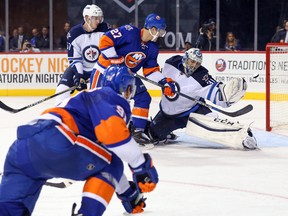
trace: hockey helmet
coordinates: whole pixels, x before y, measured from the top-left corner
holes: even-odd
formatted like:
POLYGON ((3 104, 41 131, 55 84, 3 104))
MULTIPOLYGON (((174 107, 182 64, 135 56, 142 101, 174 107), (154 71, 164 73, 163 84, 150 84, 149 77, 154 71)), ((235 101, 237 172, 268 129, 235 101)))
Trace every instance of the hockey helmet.
POLYGON ((136 90, 135 81, 133 74, 131 74, 126 66, 112 65, 109 66, 109 67, 105 69, 102 80, 102 86, 107 86, 111 87, 114 91, 120 94, 126 98, 127 99, 131 99, 134 95, 136 90))
POLYGON ((96 5, 94 4, 90 5, 86 5, 84 9, 83 10, 83 17, 85 21, 85 16, 94 17, 98 17, 100 19, 100 23, 103 22, 104 18, 102 9, 96 5))
POLYGON ((201 49, 195 48, 190 48, 190 49, 186 51, 182 58, 182 63, 184 67, 184 71, 187 77, 191 76, 195 70, 199 68, 202 63, 202 54, 200 50, 201 49))
POLYGON ((161 37, 164 37, 166 33, 166 23, 165 19, 154 13, 147 15, 144 26, 144 28, 149 29, 155 27, 159 33, 160 38, 161 37))

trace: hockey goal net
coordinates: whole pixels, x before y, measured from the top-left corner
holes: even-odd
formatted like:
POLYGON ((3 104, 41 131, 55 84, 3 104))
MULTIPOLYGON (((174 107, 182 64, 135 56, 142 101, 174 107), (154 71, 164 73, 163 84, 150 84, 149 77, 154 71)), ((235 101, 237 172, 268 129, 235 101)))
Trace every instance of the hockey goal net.
POLYGON ((280 43, 271 43, 266 45, 266 131, 277 130, 284 130, 288 131, 288 44, 280 43))

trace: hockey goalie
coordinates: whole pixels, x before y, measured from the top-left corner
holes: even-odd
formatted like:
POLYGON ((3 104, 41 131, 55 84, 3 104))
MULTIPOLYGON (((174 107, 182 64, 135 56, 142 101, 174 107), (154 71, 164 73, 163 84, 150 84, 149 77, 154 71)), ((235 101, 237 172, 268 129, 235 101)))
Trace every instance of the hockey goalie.
MULTIPOLYGON (((163 93, 160 103, 160 110, 147 126, 144 133, 148 136, 145 141, 142 137, 137 137, 137 133, 134 137, 138 142, 142 143, 153 142, 151 143, 165 142, 168 140, 174 140, 178 137, 172 132, 177 129, 185 128, 188 135, 206 139, 236 149, 248 149, 252 150, 257 149, 257 142, 249 126, 235 122, 229 119, 219 119, 217 113, 211 111, 211 109, 198 103, 194 100, 188 99, 176 93, 174 96, 165 96, 163 93)), ((224 108, 229 107, 238 102, 246 94, 247 84, 244 78, 232 78, 226 83, 218 82, 211 76, 206 68, 202 64, 202 54, 200 50, 196 48, 192 48, 185 52, 183 56, 177 54, 166 60, 162 72, 166 77, 170 77, 176 82, 177 91, 196 99, 204 103, 207 99, 214 104, 224 108)))

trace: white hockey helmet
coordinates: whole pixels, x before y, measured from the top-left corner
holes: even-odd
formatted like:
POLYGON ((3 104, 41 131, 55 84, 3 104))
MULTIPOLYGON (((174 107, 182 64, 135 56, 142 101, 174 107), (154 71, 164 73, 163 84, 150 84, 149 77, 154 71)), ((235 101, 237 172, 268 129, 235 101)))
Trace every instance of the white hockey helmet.
POLYGON ((194 71, 200 67, 202 63, 202 54, 200 50, 201 49, 195 48, 191 48, 185 52, 183 57, 182 59, 182 63, 184 67, 185 70, 184 71, 186 76, 188 77, 192 75, 194 71))
POLYGON ((100 18, 100 22, 101 24, 104 20, 104 17, 103 12, 101 8, 94 4, 90 5, 86 5, 84 9, 83 10, 83 17, 85 21, 85 16, 94 17, 98 17, 100 18))

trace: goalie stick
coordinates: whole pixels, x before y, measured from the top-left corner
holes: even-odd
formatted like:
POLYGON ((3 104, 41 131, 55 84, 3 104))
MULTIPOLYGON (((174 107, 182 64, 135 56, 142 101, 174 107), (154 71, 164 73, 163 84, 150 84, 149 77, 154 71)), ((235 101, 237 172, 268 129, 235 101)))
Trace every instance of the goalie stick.
MULTIPOLYGON (((213 106, 205 103, 199 100, 187 95, 182 93, 178 91, 176 93, 180 95, 181 96, 194 101, 199 104, 206 107, 214 110, 218 112, 226 115, 231 117, 235 117, 240 116, 249 112, 253 110, 253 106, 250 104, 244 107, 239 110, 232 112, 225 111, 216 107, 213 106)), ((135 76, 150 83, 160 87, 163 88, 164 86, 154 81, 140 75, 136 74, 135 75, 135 76)))

